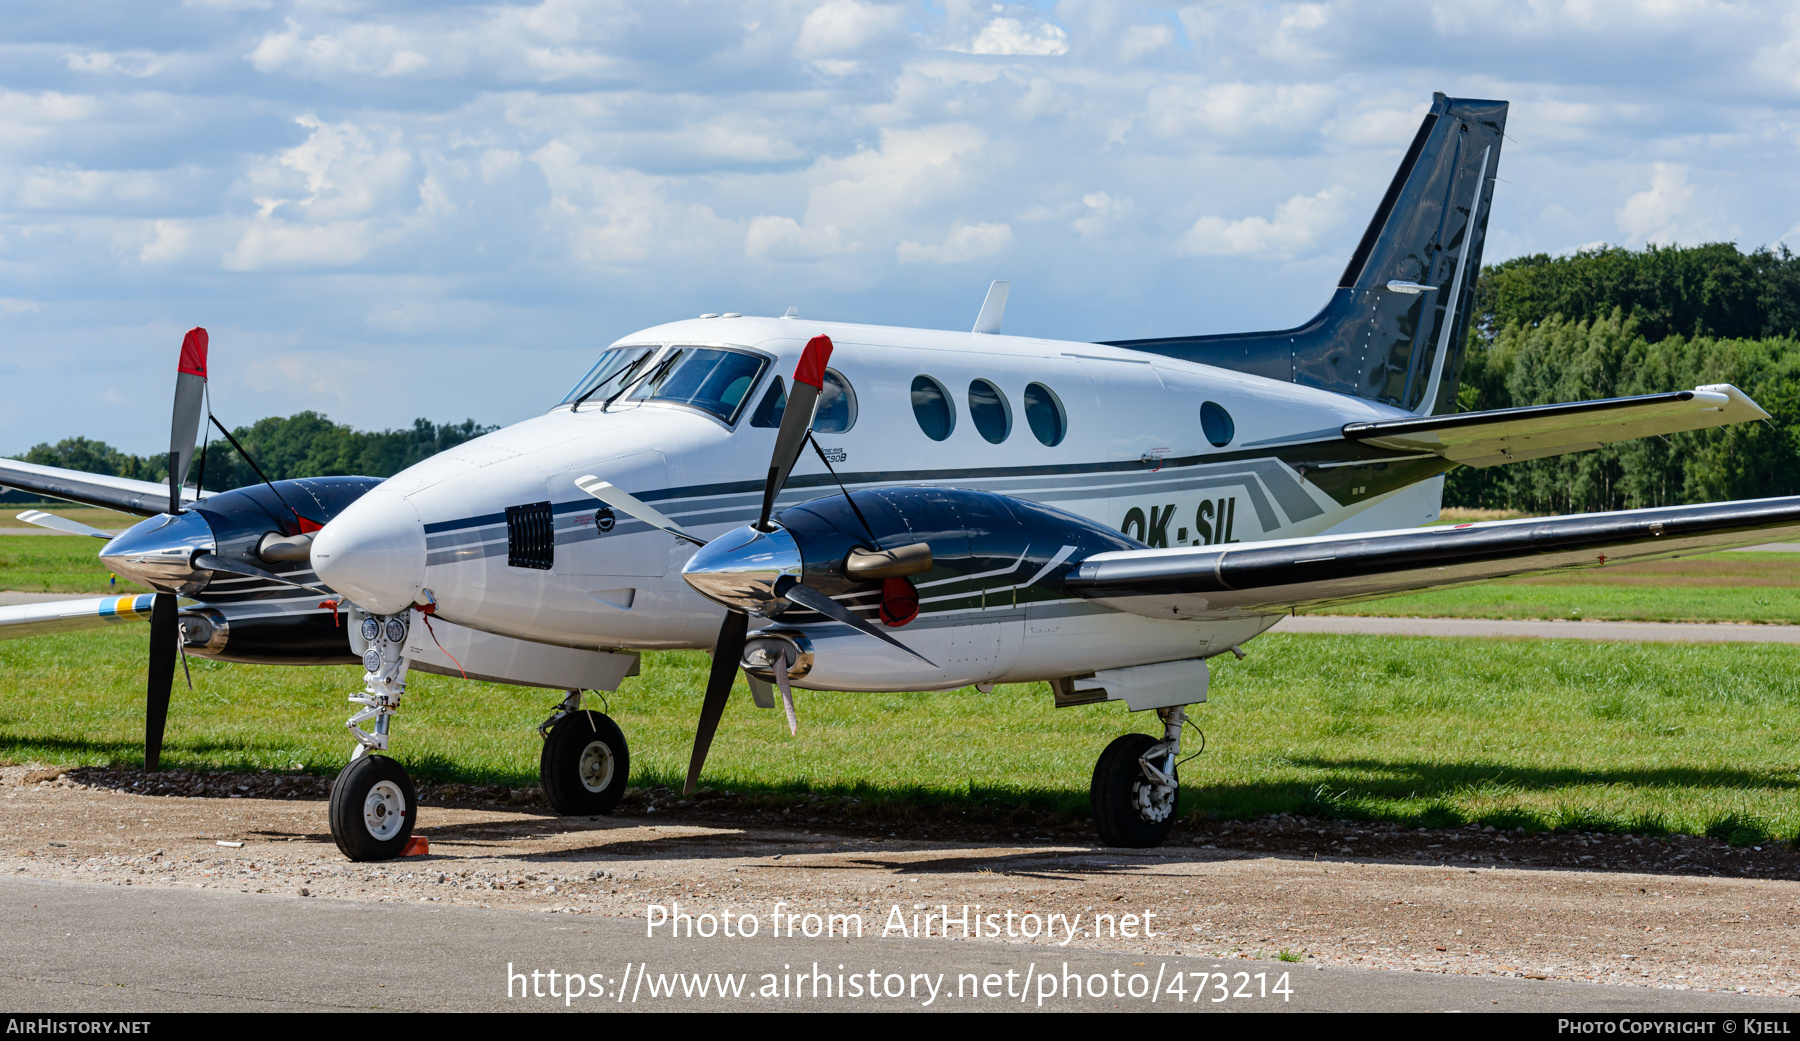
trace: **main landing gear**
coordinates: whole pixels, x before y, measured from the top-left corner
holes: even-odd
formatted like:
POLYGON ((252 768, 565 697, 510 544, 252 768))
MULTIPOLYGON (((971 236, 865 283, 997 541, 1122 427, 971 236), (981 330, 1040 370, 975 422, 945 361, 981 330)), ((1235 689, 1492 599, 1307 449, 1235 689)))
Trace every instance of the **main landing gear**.
POLYGON ((1152 848, 1164 842, 1172 829, 1179 789, 1176 760, 1180 752, 1181 730, 1187 719, 1184 706, 1157 709, 1166 731, 1161 742, 1147 734, 1128 734, 1115 739, 1099 757, 1090 786, 1090 809, 1102 842, 1109 847, 1152 848))
POLYGON ((544 739, 540 762, 540 774, 543 790, 552 808, 562 816, 610 814, 624 793, 629 771, 629 752, 622 731, 606 714, 580 709, 582 691, 572 689, 553 715, 537 728, 544 739))
POLYGON ((416 824, 417 800, 412 783, 403 766, 385 755, 373 754, 387 750, 390 718, 398 709, 404 690, 408 664, 402 650, 407 633, 407 616, 364 616, 360 631, 367 648, 363 655, 365 689, 348 700, 363 707, 345 723, 358 744, 348 764, 334 782, 328 803, 330 831, 337 846, 351 861, 389 860, 402 854, 416 824), (372 721, 371 731, 360 726, 372 721))

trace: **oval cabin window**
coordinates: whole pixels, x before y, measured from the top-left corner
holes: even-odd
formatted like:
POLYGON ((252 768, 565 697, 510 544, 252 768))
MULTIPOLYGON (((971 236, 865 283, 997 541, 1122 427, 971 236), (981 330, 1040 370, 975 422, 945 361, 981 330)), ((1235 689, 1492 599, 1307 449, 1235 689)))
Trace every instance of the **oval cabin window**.
POLYGON ((919 374, 911 383, 911 399, 915 417, 922 431, 934 441, 943 441, 949 437, 954 428, 955 416, 951 400, 942 385, 931 377, 919 374))
POLYGON ((1067 431, 1065 411, 1059 399, 1052 390, 1042 383, 1033 382, 1026 387, 1023 397, 1024 409, 1028 423, 1035 437, 1044 445, 1054 447, 1064 439, 1067 431))
POLYGON ((1225 447, 1231 442, 1235 434, 1234 422, 1228 412, 1220 405, 1211 401, 1205 401, 1200 408, 1200 417, 1204 436, 1214 447, 1225 447))
POLYGON ((1004 442, 1010 434, 1012 419, 1009 405, 1004 395, 993 382, 983 379, 975 379, 968 387, 968 402, 972 420, 981 436, 990 443, 997 444, 1004 442))

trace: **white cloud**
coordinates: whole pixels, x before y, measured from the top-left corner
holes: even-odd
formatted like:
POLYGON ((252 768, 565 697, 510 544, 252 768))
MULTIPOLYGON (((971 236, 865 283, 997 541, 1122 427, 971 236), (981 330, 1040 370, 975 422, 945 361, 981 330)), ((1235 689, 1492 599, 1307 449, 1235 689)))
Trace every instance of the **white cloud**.
POLYGON ((1131 62, 1145 55, 1161 49, 1171 44, 1175 38, 1173 28, 1165 23, 1149 26, 1132 26, 1122 35, 1119 45, 1119 54, 1122 61, 1131 62))
POLYGON ((1029 25, 1019 19, 1008 17, 997 17, 984 26, 966 47, 954 48, 976 54, 1012 56, 1051 56, 1067 54, 1069 48, 1067 33, 1057 25, 1044 21, 1029 25))
POLYGON ((0 297, 0 313, 11 314, 30 312, 38 312, 42 309, 38 302, 29 299, 0 297))
POLYGON ((362 259, 374 245, 370 230, 364 222, 336 222, 318 225, 298 225, 277 221, 259 220, 250 226, 234 248, 224 256, 222 263, 227 270, 252 271, 286 268, 343 267, 362 259))
POLYGON ((1107 192, 1101 191, 1085 194, 1081 201, 1086 210, 1085 214, 1071 222, 1071 226, 1085 238, 1093 238, 1109 233, 1130 215, 1133 209, 1132 201, 1128 198, 1115 198, 1107 192))
MULTIPOLYGON (((862 149, 842 159, 822 159, 807 173, 811 183, 803 219, 762 214, 750 222, 745 247, 748 255, 760 259, 804 260, 900 242, 919 215, 952 194, 972 176, 971 165, 978 161, 986 145, 986 138, 971 126, 954 124, 911 130, 884 131, 879 148, 862 149)), ((978 248, 991 231, 983 231, 952 248, 948 243, 931 256, 948 256, 956 250, 978 248)), ((914 242, 910 251, 901 248, 901 259, 923 259, 930 251, 914 242)), ((1011 238, 1007 226, 980 225, 985 229, 999 227, 1011 238)))
POLYGON ((266 34, 246 57, 260 72, 291 71, 319 77, 349 74, 384 76, 401 76, 422 70, 431 64, 430 59, 409 46, 409 35, 394 26, 363 24, 351 26, 339 32, 305 36, 298 23, 290 19, 284 31, 266 34))
POLYGON ((69 53, 65 58, 69 71, 105 75, 115 74, 135 78, 144 78, 152 76, 163 70, 166 66, 162 56, 146 51, 112 52, 95 51, 86 53, 69 53))
POLYGON ((923 245, 913 240, 903 240, 896 248, 897 259, 904 263, 931 263, 942 264, 957 263, 994 256, 1004 251, 1012 244, 1013 234, 1009 225, 982 222, 974 225, 958 223, 939 245, 923 245))
POLYGON ((603 267, 634 265, 653 259, 660 263, 733 251, 741 231, 716 216, 711 207, 670 198, 668 178, 587 162, 578 150, 559 139, 535 151, 530 157, 548 180, 552 198, 544 214, 546 233, 568 238, 575 256, 588 264, 603 267))
POLYGON ((1653 164, 1650 187, 1631 196, 1616 212, 1618 226, 1630 242, 1670 241, 1694 197, 1694 188, 1687 183, 1687 169, 1684 165, 1660 162, 1653 164))
POLYGON ((163 219, 151 222, 152 237, 137 251, 140 262, 147 264, 166 264, 178 259, 186 253, 191 240, 191 232, 186 223, 178 220, 163 219))
POLYGON ((900 30, 904 24, 904 13, 898 6, 860 2, 856 0, 828 0, 807 14, 802 23, 793 51, 797 57, 816 58, 843 54, 861 48, 882 35, 900 30))
POLYGON ((1273 219, 1251 216, 1232 221, 1216 216, 1204 216, 1198 219, 1180 240, 1177 248, 1181 254, 1193 256, 1249 256, 1279 259, 1289 258, 1311 246, 1323 232, 1341 220, 1344 190, 1333 187, 1311 196, 1297 195, 1277 206, 1273 219))

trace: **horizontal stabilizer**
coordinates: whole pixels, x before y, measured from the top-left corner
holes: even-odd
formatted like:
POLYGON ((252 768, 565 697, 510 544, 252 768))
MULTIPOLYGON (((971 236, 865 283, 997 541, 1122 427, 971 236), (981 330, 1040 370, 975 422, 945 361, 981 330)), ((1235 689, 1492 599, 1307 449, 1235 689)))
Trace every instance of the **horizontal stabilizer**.
POLYGON ((1463 465, 1485 467, 1582 451, 1616 441, 1769 419, 1769 414, 1733 385, 1702 386, 1689 391, 1428 417, 1348 424, 1342 428, 1344 437, 1393 450, 1434 454, 1463 465))
MULTIPOLYGON (((169 488, 165 484, 53 467, 0 458, 0 486, 83 504, 144 516, 166 513, 169 503, 169 488)), ((184 505, 200 498, 193 488, 184 487, 180 494, 184 505)))
POLYGON ((1188 547, 1110 552, 1090 557, 1064 579, 1065 589, 1116 609, 1160 619, 1225 618, 1273 614, 1514 576, 1593 568, 1800 537, 1800 496, 1283 540, 1214 547, 1188 547))

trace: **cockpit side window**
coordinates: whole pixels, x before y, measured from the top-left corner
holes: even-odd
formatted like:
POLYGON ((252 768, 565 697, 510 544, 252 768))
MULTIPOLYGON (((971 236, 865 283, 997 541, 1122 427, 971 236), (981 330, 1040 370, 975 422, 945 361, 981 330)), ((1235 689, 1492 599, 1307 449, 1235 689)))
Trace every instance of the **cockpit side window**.
MULTIPOLYGON (((824 375, 822 389, 814 414, 813 429, 815 433, 844 433, 853 428, 858 416, 857 400, 854 390, 847 379, 835 370, 827 369, 824 375)), ((785 411, 787 396, 783 379, 777 375, 753 413, 749 424, 754 427, 779 427, 785 411)))
POLYGON ((750 393, 768 364, 767 358, 744 351, 718 348, 684 346, 675 348, 651 370, 648 376, 631 391, 630 399, 664 401, 699 408, 716 416, 728 424, 736 423, 750 393))
POLYGON ((787 400, 784 379, 777 375, 752 415, 750 422, 751 427, 774 428, 779 427, 784 414, 787 400))
POLYGON ((604 399, 628 384, 631 378, 642 371, 643 363, 656 348, 652 345, 630 345, 611 348, 604 352, 596 363, 575 385, 558 405, 585 400, 604 399))

